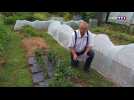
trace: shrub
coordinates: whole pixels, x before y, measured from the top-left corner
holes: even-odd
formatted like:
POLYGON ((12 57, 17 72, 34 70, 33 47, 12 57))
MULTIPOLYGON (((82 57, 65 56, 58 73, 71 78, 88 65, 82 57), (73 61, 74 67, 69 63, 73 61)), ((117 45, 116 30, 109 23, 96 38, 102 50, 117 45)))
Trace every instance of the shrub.
POLYGON ((27 25, 23 27, 22 32, 24 32, 27 37, 35 36, 39 36, 39 35, 36 29, 31 26, 27 25))
POLYGON ((112 23, 108 24, 104 24, 103 27, 106 27, 108 30, 121 32, 124 33, 128 33, 129 31, 129 27, 128 26, 115 23, 112 23))
POLYGON ((82 17, 82 19, 88 22, 90 18, 95 18, 96 16, 96 12, 80 12, 80 14, 82 17))
POLYGON ((66 86, 73 86, 72 82, 70 82, 70 78, 75 77, 76 76, 76 72, 75 74, 74 71, 71 66, 67 65, 69 64, 69 61, 67 60, 63 60, 59 57, 55 55, 57 55, 54 51, 50 50, 48 53, 48 56, 49 60, 56 60, 54 62, 56 63, 54 64, 55 66, 54 78, 53 76, 52 80, 49 81, 49 86, 61 86, 59 87, 66 86))
POLYGON ((48 20, 49 14, 44 12, 42 13, 35 13, 33 14, 33 18, 36 20, 48 20))
POLYGON ((7 24, 11 25, 15 24, 16 20, 26 20, 33 21, 37 19, 35 17, 34 19, 33 13, 27 12, 17 12, 17 13, 9 15, 10 16, 4 16, 4 20, 5 24, 7 24))
POLYGON ((16 16, 9 16, 4 18, 4 23, 8 25, 14 25, 16 21, 16 20, 20 19, 19 20, 24 18, 22 16, 18 16, 14 15, 16 16))
POLYGON ((73 17, 73 15, 71 13, 67 12, 65 12, 63 17, 65 21, 71 20, 73 17))

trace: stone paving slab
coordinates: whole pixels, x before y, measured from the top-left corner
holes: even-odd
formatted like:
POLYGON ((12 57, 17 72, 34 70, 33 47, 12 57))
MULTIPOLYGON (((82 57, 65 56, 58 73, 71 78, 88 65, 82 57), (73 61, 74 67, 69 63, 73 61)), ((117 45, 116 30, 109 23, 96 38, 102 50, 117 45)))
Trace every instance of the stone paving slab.
POLYGON ((30 65, 34 65, 32 64, 36 63, 35 57, 31 56, 33 57, 29 57, 28 60, 28 64, 30 65))
POLYGON ((44 81, 44 76, 43 72, 38 73, 32 74, 33 78, 33 83, 37 83, 43 81, 44 81))
POLYGON ((48 59, 45 55, 44 58, 44 62, 47 62, 48 72, 49 78, 47 79, 45 79, 44 72, 46 72, 42 70, 44 69, 38 65, 36 60, 34 56, 30 57, 29 56, 28 63, 30 66, 30 70, 32 74, 32 76, 34 87, 48 87, 48 80, 50 80, 51 79, 53 75, 53 70, 54 72, 53 67, 53 66, 51 62, 50 63, 48 59))
POLYGON ((34 85, 34 87, 48 87, 48 81, 46 80, 44 81, 37 83, 39 84, 34 85))
POLYGON ((49 61, 48 63, 48 74, 50 77, 50 79, 53 75, 53 70, 54 72, 53 67, 53 66, 49 61))
POLYGON ((39 65, 35 64, 34 63, 32 67, 30 67, 32 73, 37 73, 42 71, 42 70, 39 65))
POLYGON ((39 86, 49 87, 48 86, 48 80, 46 80, 42 82, 39 82, 39 86))

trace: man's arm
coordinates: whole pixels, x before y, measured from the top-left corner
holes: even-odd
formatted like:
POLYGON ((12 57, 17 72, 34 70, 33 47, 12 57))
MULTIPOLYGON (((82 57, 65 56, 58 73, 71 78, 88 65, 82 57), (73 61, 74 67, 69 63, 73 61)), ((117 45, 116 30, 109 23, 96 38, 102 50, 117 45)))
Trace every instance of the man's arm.
POLYGON ((74 49, 75 41, 75 34, 74 36, 73 34, 68 47, 70 48, 70 52, 72 53, 73 59, 73 60, 77 60, 77 56, 78 57, 76 53, 76 50, 74 49))
POLYGON ((93 36, 91 32, 89 32, 89 36, 90 34, 89 39, 88 46, 87 47, 84 54, 86 54, 87 56, 88 51, 89 53, 93 46, 93 36))
POLYGON ((70 48, 70 50, 73 56, 73 60, 77 60, 77 56, 78 57, 74 48, 70 48))
POLYGON ((86 49, 84 54, 87 55, 88 51, 89 53, 92 48, 92 46, 88 46, 86 49))

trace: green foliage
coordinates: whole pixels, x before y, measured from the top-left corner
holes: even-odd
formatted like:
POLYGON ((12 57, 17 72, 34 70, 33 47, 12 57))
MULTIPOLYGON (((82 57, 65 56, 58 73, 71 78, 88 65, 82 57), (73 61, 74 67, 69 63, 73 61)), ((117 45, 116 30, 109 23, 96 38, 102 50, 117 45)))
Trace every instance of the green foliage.
POLYGON ((26 35, 26 37, 36 36, 39 36, 40 35, 38 31, 37 33, 37 30, 31 26, 27 25, 26 26, 25 25, 21 31, 26 35))
POLYGON ((95 18, 96 16, 96 12, 80 12, 80 14, 82 17, 82 19, 88 22, 90 18, 95 18))
POLYGON ((63 75, 59 73, 57 76, 59 77, 59 79, 55 78, 52 79, 54 80, 50 80, 49 83, 49 87, 72 87, 74 85, 72 83, 64 78, 61 78, 63 75))
POLYGON ((49 77, 48 73, 48 69, 47 62, 44 61, 45 57, 44 59, 44 54, 45 54, 43 49, 38 49, 40 48, 36 49, 35 54, 35 55, 37 62, 42 69, 43 69, 45 76, 46 79, 50 78, 49 77))
POLYGON ((34 19, 37 20, 48 20, 49 14, 50 13, 44 12, 39 12, 41 13, 37 12, 33 14, 34 19))
POLYGON ((15 24, 16 20, 21 19, 23 18, 19 16, 9 16, 4 18, 4 23, 8 25, 12 25, 15 24))
POLYGON ((29 14, 23 14, 25 15, 21 14, 16 14, 18 15, 6 16, 4 18, 4 23, 8 25, 14 25, 17 19, 18 20, 27 20, 32 21, 36 19, 31 15, 29 14))
POLYGON ((27 20, 31 21, 40 20, 48 20, 49 14, 50 13, 44 12, 33 12, 35 13, 31 12, 16 12, 8 13, 10 12, 6 12, 1 14, 4 15, 4 20, 5 24, 10 25, 14 25, 17 19, 18 20, 27 20))
POLYGON ((64 13, 63 17, 65 21, 68 21, 72 19, 73 18, 73 14, 69 12, 64 12, 64 13))
POLYGON ((127 28, 128 30, 127 26, 114 24, 104 24, 104 25, 97 27, 91 29, 92 32, 99 33, 103 33, 108 35, 112 41, 116 44, 124 44, 133 43, 134 41, 134 36, 133 35, 129 35, 128 32, 127 28))
MULTIPOLYGON (((34 13, 31 12, 16 12, 16 13, 11 13, 11 14, 10 13, 5 13, 5 14, 3 14, 4 15, 4 23, 8 25, 14 25, 16 21, 16 20, 29 20, 29 21, 40 20, 40 18, 38 18, 38 16, 34 16, 34 13)), ((38 12, 37 15, 38 15, 38 12)), ((35 13, 36 14, 36 13, 35 13)))
POLYGON ((21 17, 20 18, 20 20, 25 20, 34 21, 35 19, 33 16, 34 13, 32 12, 16 12, 15 16, 21 17))
POLYGON ((109 23, 111 24, 106 24, 102 25, 102 27, 106 27, 107 30, 121 32, 122 33, 126 33, 126 35, 129 31, 129 27, 125 25, 118 24, 114 23, 109 23))
POLYGON ((16 33, 12 32, 9 26, 3 24, 5 23, 1 22, 4 20, 2 19, 1 18, 0 27, 1 27, 0 30, 0 48, 1 48, 0 50, 1 54, 4 58, 6 62, 7 63, 2 66, 1 65, 0 76, 0 86, 32 86, 32 81, 30 75, 30 74, 27 68, 28 68, 26 59, 25 54, 22 48, 21 47, 21 40, 16 33))
POLYGON ((54 76, 52 79, 52 80, 49 81, 49 86, 53 86, 51 87, 55 86, 58 87, 69 86, 73 86, 69 79, 73 77, 75 76, 73 75, 75 75, 73 70, 71 66, 66 65, 67 62, 63 60, 60 60, 62 59, 58 57, 56 53, 52 50, 51 49, 48 53, 48 56, 49 60, 55 61, 54 62, 55 69, 54 76))
POLYGON ((71 12, 47 12, 52 16, 59 17, 63 17, 65 21, 72 20, 74 14, 71 12))
POLYGON ((10 41, 11 41, 11 37, 10 36, 12 35, 9 35, 13 33, 10 33, 8 27, 4 26, 6 25, 0 24, 0 28, 1 26, 0 31, 0 55, 4 54, 2 55, 4 55, 5 51, 5 48, 6 50, 8 46, 10 41))
POLYGON ((44 53, 43 50, 38 48, 37 50, 36 48, 35 55, 36 59, 39 65, 42 66, 46 63, 44 61, 43 58, 44 53))

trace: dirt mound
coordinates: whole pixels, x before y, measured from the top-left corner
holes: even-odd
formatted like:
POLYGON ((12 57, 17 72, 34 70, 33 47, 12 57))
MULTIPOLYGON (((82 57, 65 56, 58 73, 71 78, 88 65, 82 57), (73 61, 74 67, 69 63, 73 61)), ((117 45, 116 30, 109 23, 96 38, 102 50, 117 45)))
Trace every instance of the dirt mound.
POLYGON ((44 50, 48 48, 47 44, 45 43, 44 39, 43 39, 39 37, 31 37, 29 38, 24 38, 22 41, 23 46, 27 53, 27 56, 33 56, 36 49, 39 48, 44 49, 44 50))

